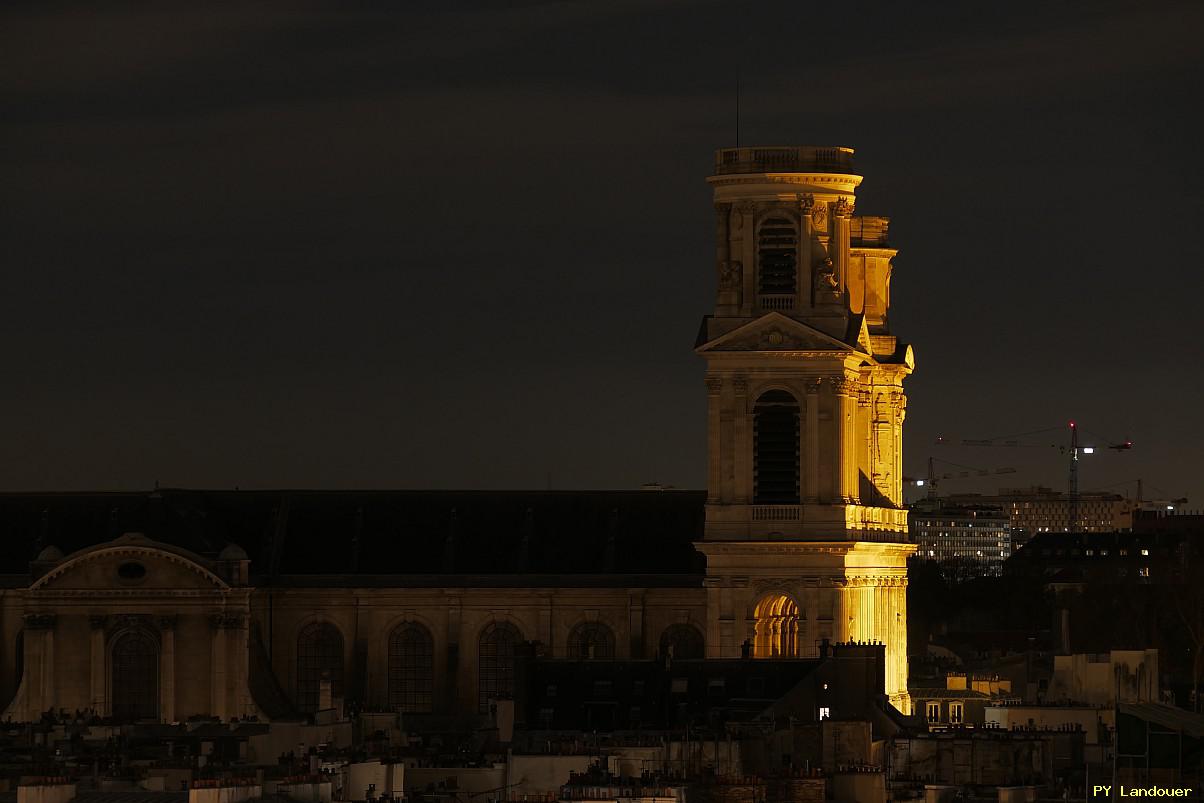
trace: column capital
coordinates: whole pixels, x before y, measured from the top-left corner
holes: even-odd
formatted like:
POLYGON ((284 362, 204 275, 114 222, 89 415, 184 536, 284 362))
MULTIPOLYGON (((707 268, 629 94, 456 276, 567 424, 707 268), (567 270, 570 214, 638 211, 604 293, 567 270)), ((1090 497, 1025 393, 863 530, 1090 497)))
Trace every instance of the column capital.
POLYGON ((109 616, 106 614, 94 614, 89 616, 89 624, 91 629, 96 630, 105 628, 109 620, 109 616))
POLYGON ((833 213, 835 217, 845 219, 849 218, 853 215, 854 209, 854 203, 847 198, 842 197, 837 200, 833 206, 833 213))
POLYGON ((57 617, 52 613, 28 613, 23 616, 24 628, 31 630, 50 630, 54 629, 57 617))
POLYGON ((176 626, 178 616, 174 615, 161 615, 156 618, 156 623, 161 631, 167 631, 174 630, 176 626))
POLYGON ((733 386, 737 395, 746 395, 748 390, 748 381, 746 377, 736 377, 733 381, 733 386))
POLYGON ((707 377, 705 380, 708 395, 712 396, 719 395, 722 389, 723 383, 723 379, 720 377, 707 377))
POLYGON ((224 629, 238 629, 244 627, 245 620, 243 616, 237 614, 213 613, 208 616, 211 629, 215 630, 224 629))
POLYGON ((757 204, 751 201, 741 201, 733 205, 736 211, 743 215, 753 215, 757 210, 757 204))
POLYGON ((810 214, 815 205, 815 200, 813 194, 798 193, 796 197, 799 209, 805 214, 810 214))

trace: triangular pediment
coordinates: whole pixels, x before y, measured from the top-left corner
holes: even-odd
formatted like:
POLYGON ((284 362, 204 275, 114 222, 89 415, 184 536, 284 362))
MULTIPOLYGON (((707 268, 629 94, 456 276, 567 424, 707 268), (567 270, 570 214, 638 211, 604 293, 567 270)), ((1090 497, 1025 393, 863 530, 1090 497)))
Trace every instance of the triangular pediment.
POLYGON ((737 352, 758 351, 822 351, 869 355, 867 331, 864 344, 859 348, 848 344, 813 327, 776 312, 771 312, 701 345, 695 350, 699 353, 733 351, 737 352))

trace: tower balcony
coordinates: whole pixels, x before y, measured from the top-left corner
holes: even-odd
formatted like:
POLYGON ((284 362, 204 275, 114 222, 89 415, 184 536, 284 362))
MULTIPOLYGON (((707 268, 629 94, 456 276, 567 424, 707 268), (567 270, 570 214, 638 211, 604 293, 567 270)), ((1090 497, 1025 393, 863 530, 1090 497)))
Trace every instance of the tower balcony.
POLYGON ((828 504, 808 502, 800 504, 736 504, 711 502, 706 507, 706 540, 858 541, 910 543, 907 521, 908 511, 904 509, 850 504, 828 504))
POLYGON ((797 147, 757 147, 720 149, 716 151, 714 175, 761 173, 826 173, 853 174, 853 149, 842 147, 825 147, 801 146, 797 147))

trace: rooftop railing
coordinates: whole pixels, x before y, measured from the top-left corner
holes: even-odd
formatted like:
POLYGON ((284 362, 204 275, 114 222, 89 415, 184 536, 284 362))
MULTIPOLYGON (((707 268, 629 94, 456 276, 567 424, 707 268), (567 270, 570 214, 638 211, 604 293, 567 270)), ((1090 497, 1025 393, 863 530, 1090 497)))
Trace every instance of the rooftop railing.
POLYGON ((853 149, 840 147, 824 148, 805 146, 797 147, 732 148, 717 150, 715 158, 715 175, 749 173, 778 172, 797 172, 836 173, 849 174, 853 172, 853 149))

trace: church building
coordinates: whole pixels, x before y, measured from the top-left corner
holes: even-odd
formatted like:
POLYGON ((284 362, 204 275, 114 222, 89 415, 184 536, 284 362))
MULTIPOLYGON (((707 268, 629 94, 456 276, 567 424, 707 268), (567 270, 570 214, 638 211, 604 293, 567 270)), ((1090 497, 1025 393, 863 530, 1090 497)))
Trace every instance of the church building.
POLYGON ((885 651, 885 696, 907 714, 906 561, 911 552, 902 495, 901 437, 906 401, 901 382, 914 369, 912 350, 891 335, 888 318, 893 251, 887 241, 888 219, 853 215, 859 177, 848 148, 789 147, 720 149, 709 181, 714 189, 717 287, 714 309, 702 322, 694 349, 706 362, 708 471, 706 491, 524 492, 410 491, 195 491, 0 494, 0 700, 6 720, 29 721, 52 709, 87 710, 122 721, 182 721, 195 716, 293 718, 330 706, 431 715, 475 715, 514 693, 516 647, 528 641, 546 656, 585 659, 814 659, 825 642, 882 643, 885 651))

